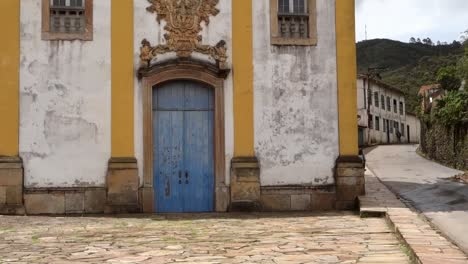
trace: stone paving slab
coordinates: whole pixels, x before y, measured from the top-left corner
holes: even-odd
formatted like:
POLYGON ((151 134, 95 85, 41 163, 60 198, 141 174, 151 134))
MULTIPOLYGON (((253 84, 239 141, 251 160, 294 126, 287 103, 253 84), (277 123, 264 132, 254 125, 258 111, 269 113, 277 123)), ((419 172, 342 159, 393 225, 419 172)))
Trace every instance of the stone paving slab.
POLYGON ((359 197, 361 217, 372 216, 384 216, 392 228, 400 238, 407 246, 414 261, 425 264, 457 263, 464 264, 468 263, 468 257, 456 246, 431 227, 427 221, 420 217, 418 213, 414 212, 401 201, 368 169, 365 176, 366 182, 366 196, 359 197))
POLYGON ((326 213, 216 214, 182 215, 154 215, 135 217, 78 217, 0 216, 0 263, 202 263, 285 263, 409 263, 409 258, 404 252, 394 233, 383 218, 361 218, 356 214, 349 212, 330 212, 326 213))

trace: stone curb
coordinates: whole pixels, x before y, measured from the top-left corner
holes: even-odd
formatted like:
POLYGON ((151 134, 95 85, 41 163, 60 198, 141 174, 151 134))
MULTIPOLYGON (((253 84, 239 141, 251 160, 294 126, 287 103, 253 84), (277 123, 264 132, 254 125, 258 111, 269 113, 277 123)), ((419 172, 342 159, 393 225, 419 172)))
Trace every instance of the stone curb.
POLYGON ((435 230, 424 220, 420 218, 419 214, 413 211, 402 202, 368 169, 365 176, 366 180, 366 196, 359 197, 360 217, 385 217, 389 226, 394 230, 397 236, 406 247, 409 255, 413 263, 430 264, 437 264, 441 263, 454 264, 468 264, 468 257, 455 245, 440 234, 435 230))

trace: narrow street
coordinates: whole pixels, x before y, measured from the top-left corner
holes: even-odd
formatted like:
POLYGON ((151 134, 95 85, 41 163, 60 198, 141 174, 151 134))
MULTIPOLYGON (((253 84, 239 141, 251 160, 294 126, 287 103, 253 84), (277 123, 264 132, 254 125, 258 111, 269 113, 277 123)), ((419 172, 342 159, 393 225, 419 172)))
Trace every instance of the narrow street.
POLYGON ((422 213, 437 227, 447 236, 452 240, 466 253, 468 253, 468 185, 448 180, 446 178, 462 173, 460 171, 445 167, 437 163, 424 159, 416 153, 417 145, 390 145, 388 146, 379 146, 375 148, 367 149, 366 153, 367 167, 386 185, 422 213))

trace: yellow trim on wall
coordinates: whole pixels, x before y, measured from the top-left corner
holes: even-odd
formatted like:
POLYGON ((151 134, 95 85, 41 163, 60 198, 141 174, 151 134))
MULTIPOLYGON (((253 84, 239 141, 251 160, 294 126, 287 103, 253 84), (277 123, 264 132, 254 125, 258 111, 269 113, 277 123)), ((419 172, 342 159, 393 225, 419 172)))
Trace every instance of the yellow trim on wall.
POLYGON ((111 68, 112 80, 112 108, 111 112, 112 116, 111 121, 112 137, 111 141, 112 147, 112 157, 134 157, 134 89, 133 48, 133 32, 134 28, 133 15, 133 0, 113 0, 111 4, 111 52, 112 64, 111 68))
POLYGON ((232 26, 233 52, 232 56, 233 64, 233 81, 234 89, 233 93, 234 119, 234 156, 241 157, 254 156, 254 111, 253 84, 253 49, 252 18, 252 0, 232 0, 232 26))
POLYGON ((356 56, 355 33, 355 0, 336 0, 336 29, 337 51, 337 70, 338 92, 339 129, 339 134, 340 156, 353 156, 358 155, 358 138, 357 115, 357 73, 356 56))
POLYGON ((3 25, 2 30, 2 41, 0 41, 0 156, 18 156, 19 152, 19 72, 20 50, 20 1, 16 0, 0 0, 0 24, 3 25))

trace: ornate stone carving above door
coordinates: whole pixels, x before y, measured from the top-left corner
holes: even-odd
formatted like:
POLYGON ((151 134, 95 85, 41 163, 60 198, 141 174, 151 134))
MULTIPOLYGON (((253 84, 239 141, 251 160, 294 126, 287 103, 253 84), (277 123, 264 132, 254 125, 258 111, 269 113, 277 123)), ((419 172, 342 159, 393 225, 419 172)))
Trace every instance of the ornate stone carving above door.
POLYGON ((163 19, 166 23, 164 29, 167 33, 164 36, 168 44, 163 44, 152 46, 150 42, 145 39, 142 41, 142 45, 140 49, 140 58, 143 66, 149 67, 151 62, 158 54, 162 54, 170 52, 175 52, 178 57, 187 58, 194 52, 208 55, 215 60, 219 68, 225 68, 225 63, 227 59, 227 50, 225 41, 221 40, 214 46, 202 44, 202 37, 200 33, 202 29, 201 23, 204 22, 207 26, 210 21, 210 16, 216 16, 219 12, 216 6, 220 0, 148 0, 151 4, 146 11, 156 14, 156 20, 160 23, 163 19))

